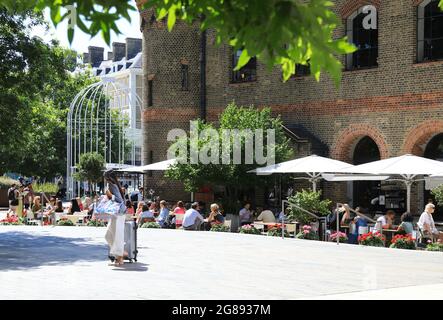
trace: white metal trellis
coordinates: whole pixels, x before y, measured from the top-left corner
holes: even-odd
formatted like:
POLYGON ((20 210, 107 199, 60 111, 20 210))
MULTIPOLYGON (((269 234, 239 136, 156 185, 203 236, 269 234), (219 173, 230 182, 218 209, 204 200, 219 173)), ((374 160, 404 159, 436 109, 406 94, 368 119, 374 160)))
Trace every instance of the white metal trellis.
MULTIPOLYGON (((125 163, 125 142, 128 141, 131 145, 132 156, 128 164, 135 165, 136 140, 140 141, 142 137, 132 134, 128 137, 128 132, 124 122, 124 109, 129 108, 129 114, 134 107, 140 109, 138 114, 142 115, 142 101, 135 91, 131 92, 129 88, 123 85, 114 78, 107 78, 103 77, 100 81, 90 85, 76 95, 70 106, 67 122, 67 197, 72 198, 80 193, 80 180, 76 185, 73 176, 81 154, 89 152, 95 152, 103 154, 107 167, 122 167, 125 163), (118 110, 117 115, 113 115, 112 110, 118 110), (113 122, 117 124, 117 128, 112 128, 113 122), (117 132, 117 137, 113 136, 113 130, 117 132)), ((136 119, 135 123, 142 120, 136 119)))

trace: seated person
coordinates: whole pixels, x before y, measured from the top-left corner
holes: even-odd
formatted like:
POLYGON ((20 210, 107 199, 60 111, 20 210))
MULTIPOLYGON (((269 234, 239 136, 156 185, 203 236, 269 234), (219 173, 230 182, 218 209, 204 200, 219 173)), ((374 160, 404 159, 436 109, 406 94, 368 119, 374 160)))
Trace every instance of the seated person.
POLYGON ((41 200, 40 196, 35 196, 37 197, 34 197, 33 203, 31 207, 31 210, 33 214, 35 220, 41 218, 41 214, 42 210, 41 200))
POLYGON ((169 215, 169 209, 167 208, 167 204, 165 200, 161 200, 160 203, 160 211, 157 221, 162 228, 166 228, 167 226, 169 215))
POLYGON ((72 214, 83 211, 79 208, 78 202, 76 198, 72 198, 74 199, 71 199, 71 203, 70 207, 68 211, 68 214, 72 215, 72 214))
POLYGON ((406 212, 402 214, 401 219, 401 224, 398 226, 397 231, 398 234, 408 235, 412 235, 413 231, 413 217, 411 213, 407 212, 406 212))
POLYGON ((46 206, 46 210, 43 215, 44 220, 46 218, 49 224, 50 223, 55 221, 55 216, 54 211, 55 213, 57 199, 53 196, 51 196, 46 206))
POLYGON ((132 203, 131 200, 126 200, 126 213, 132 215, 136 214, 135 213, 135 211, 132 203))
POLYGON ((155 222, 155 220, 154 213, 149 209, 149 205, 147 204, 144 205, 141 213, 137 219, 137 224, 142 224, 146 222, 155 222))
MULTIPOLYGON (((350 224, 350 226, 352 226, 348 235, 348 243, 353 244, 358 244, 359 228, 362 227, 366 227, 368 226, 367 221, 365 218, 356 214, 356 215, 353 220, 350 224)), ((362 214, 366 214, 366 210, 360 207, 356 207, 355 211, 362 214)))
POLYGON ((191 204, 191 208, 186 211, 184 215, 182 224, 184 229, 187 230, 200 230, 200 227, 204 220, 203 216, 198 212, 199 207, 198 202, 195 202, 191 204))
POLYGON ((421 231, 424 237, 423 242, 427 242, 427 240, 435 241, 441 238, 441 232, 439 232, 435 225, 434 219, 433 218, 433 214, 435 211, 435 205, 431 203, 428 203, 425 208, 425 210, 421 215, 417 224, 421 231))
POLYGON ((136 211, 135 213, 138 217, 143 211, 143 206, 146 204, 142 201, 139 201, 137 205, 136 211))
POLYGON ((57 200, 56 205, 54 212, 59 213, 63 213, 64 211, 63 206, 63 202, 61 200, 57 200))
POLYGON ((262 221, 265 223, 275 223, 276 221, 274 213, 270 210, 268 209, 270 208, 265 207, 265 210, 262 211, 257 218, 257 220, 262 221))
POLYGON ((245 225, 250 224, 253 222, 253 213, 250 209, 251 204, 248 202, 247 201, 244 205, 244 207, 239 211, 240 223, 241 226, 245 225))
POLYGON ((211 211, 208 218, 205 223, 205 227, 204 229, 208 231, 211 229, 212 225, 216 224, 220 224, 224 223, 224 218, 222 214, 221 214, 219 210, 219 206, 215 203, 213 204, 211 204, 210 209, 211 211))
POLYGON ((392 210, 388 210, 385 215, 382 216, 377 219, 377 223, 375 225, 373 232, 379 232, 383 231, 380 229, 391 229, 393 225, 393 223, 395 216, 395 212, 392 210))

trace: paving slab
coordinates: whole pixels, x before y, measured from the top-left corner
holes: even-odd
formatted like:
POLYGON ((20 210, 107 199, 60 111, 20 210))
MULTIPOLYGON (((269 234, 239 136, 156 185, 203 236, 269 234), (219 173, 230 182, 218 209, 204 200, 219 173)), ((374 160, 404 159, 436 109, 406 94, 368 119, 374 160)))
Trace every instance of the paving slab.
POLYGON ((126 264, 123 268, 109 267, 107 259, 107 247, 104 240, 105 228, 78 227, 0 226, 0 299, 216 299, 361 299, 428 298, 443 299, 443 253, 366 247, 302 240, 274 238, 264 236, 209 232, 197 232, 178 230, 138 229, 139 258, 136 264, 126 264), (427 291, 434 294, 426 296, 427 291))

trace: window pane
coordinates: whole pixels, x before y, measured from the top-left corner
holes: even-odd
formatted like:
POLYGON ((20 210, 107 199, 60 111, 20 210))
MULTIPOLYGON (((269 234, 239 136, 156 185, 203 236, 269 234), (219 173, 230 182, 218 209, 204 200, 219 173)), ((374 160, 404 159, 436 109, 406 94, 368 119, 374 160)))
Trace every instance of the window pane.
POLYGON ((356 16, 352 22, 353 30, 352 28, 353 39, 353 43, 358 49, 352 56, 352 65, 348 67, 352 68, 367 68, 377 66, 378 48, 378 29, 367 29, 369 30, 363 28, 363 21, 366 15, 367 14, 361 13, 356 16))

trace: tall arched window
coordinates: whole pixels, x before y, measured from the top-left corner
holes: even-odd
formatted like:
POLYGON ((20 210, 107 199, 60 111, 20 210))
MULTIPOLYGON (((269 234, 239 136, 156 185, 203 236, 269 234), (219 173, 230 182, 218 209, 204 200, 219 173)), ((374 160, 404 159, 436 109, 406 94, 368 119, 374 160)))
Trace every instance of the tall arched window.
POLYGON ((346 33, 349 41, 357 47, 357 51, 347 55, 346 66, 348 70, 360 69, 377 67, 378 65, 377 58, 378 60, 378 20, 375 28, 365 28, 363 22, 368 13, 363 12, 363 7, 361 7, 347 18, 346 23, 346 33))
POLYGON ((417 59, 419 62, 440 60, 443 59, 443 11, 438 6, 440 0, 424 0, 418 7, 418 28, 417 32, 418 38, 417 59))

